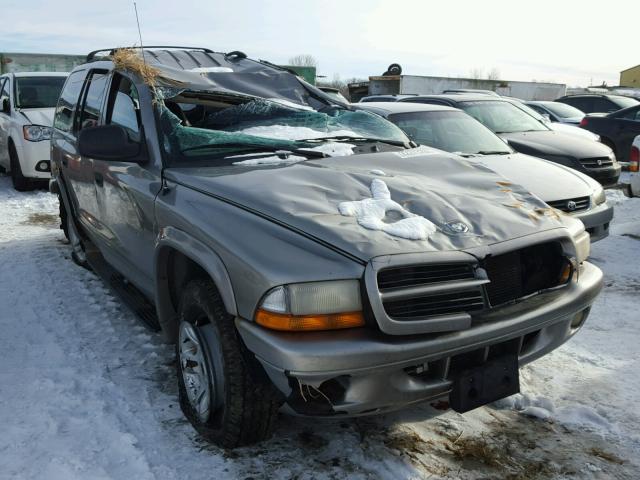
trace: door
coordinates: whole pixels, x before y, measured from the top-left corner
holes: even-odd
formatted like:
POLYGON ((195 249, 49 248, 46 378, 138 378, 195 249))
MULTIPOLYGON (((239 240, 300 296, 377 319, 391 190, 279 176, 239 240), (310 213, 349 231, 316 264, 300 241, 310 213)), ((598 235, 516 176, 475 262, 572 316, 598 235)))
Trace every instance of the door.
POLYGON ((0 163, 5 169, 9 169, 8 138, 11 120, 10 115, 5 113, 1 110, 4 100, 9 98, 9 81, 8 77, 0 77, 0 163))
POLYGON ((640 135, 640 105, 627 110, 624 114, 614 119, 613 136, 616 146, 616 152, 619 161, 628 161, 630 153, 631 146, 636 136, 640 135))
MULTIPOLYGON (((147 294, 153 295, 153 268, 155 236, 154 207, 155 198, 161 187, 161 168, 150 160, 143 165, 135 162, 105 161, 93 159, 98 206, 98 219, 108 236, 108 248, 104 249, 103 254, 109 263, 147 294)), ((150 123, 148 131, 153 132, 153 110, 150 92, 142 85, 136 85, 128 78, 115 72, 111 80, 104 118, 106 124, 123 126, 131 140, 141 142, 147 151, 142 119, 145 115, 150 123), (143 102, 140 98, 141 93, 145 95, 143 102)))
POLYGON ((76 218, 81 221, 85 219, 83 223, 88 229, 91 225, 86 222, 87 213, 95 202, 95 194, 91 192, 92 186, 89 181, 90 177, 86 164, 82 162, 77 150, 76 112, 79 104, 87 71, 81 70, 71 73, 62 89, 55 112, 51 142, 51 160, 60 170, 59 180, 66 192, 76 218))

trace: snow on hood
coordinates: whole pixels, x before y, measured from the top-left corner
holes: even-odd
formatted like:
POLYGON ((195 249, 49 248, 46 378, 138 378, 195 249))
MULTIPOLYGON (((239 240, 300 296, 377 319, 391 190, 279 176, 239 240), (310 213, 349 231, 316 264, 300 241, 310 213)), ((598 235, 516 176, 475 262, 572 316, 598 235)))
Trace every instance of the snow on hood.
POLYGON ((365 228, 373 230, 381 230, 391 235, 411 240, 425 240, 437 230, 436 225, 423 217, 413 214, 391 199, 391 194, 385 182, 379 179, 373 179, 370 188, 372 197, 357 201, 342 202, 338 205, 338 209, 342 215, 356 217, 358 223, 365 228), (388 211, 396 212, 403 218, 394 222, 384 222, 388 211))
MULTIPOLYGON (((417 149, 316 159, 286 165, 262 166, 234 166, 175 168, 166 169, 167 178, 242 206, 322 241, 365 261, 380 255, 434 251, 458 250, 489 245, 546 230, 562 228, 581 229, 580 221, 551 210, 542 200, 483 165, 468 162, 461 158, 432 149, 432 153, 417 149), (356 216, 341 215, 339 205, 345 202, 356 202, 371 198, 371 183, 377 177, 372 170, 380 170, 386 173, 384 181, 394 201, 405 210, 434 224, 438 229, 425 240, 414 240, 391 234, 384 230, 371 230, 363 227, 356 216), (452 232, 446 227, 453 222, 464 224, 469 230, 460 233, 452 232)), ((415 228, 410 221, 409 226, 397 224, 398 228, 415 228)))

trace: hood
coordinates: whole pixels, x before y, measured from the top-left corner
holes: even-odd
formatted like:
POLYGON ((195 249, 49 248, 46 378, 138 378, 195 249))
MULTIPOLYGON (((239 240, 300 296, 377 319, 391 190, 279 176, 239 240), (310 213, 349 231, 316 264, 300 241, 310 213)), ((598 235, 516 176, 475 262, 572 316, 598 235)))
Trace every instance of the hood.
POLYGON ((608 156, 612 151, 603 144, 562 132, 544 130, 546 131, 522 132, 500 134, 499 136, 507 141, 516 150, 536 156, 545 156, 549 155, 562 156, 568 156, 579 159, 608 156))
POLYGON ((516 153, 509 155, 488 155, 481 157, 470 158, 469 161, 478 161, 503 176, 520 185, 546 202, 588 196, 593 193, 593 187, 587 177, 572 169, 561 166, 555 163, 523 154, 516 153))
POLYGON ((587 130, 578 127, 579 121, 574 124, 564 123, 553 123, 549 125, 552 130, 568 134, 575 135, 579 137, 594 141, 599 141, 599 136, 587 130))
MULTIPOLYGON (((418 148, 409 150, 309 160, 293 164, 256 166, 235 165, 215 167, 171 168, 164 171, 167 179, 244 208, 320 240, 365 261, 380 255, 466 249, 488 245, 546 230, 562 227, 572 220, 564 216, 534 214, 536 208, 547 209, 546 204, 517 184, 512 185, 503 177, 483 165, 431 149, 418 148), (357 217, 340 215, 339 205, 344 202, 356 202, 373 197, 371 187, 374 179, 383 180, 388 187, 391 198, 409 212, 422 217, 435 224, 436 230, 425 240, 411 240, 361 226, 357 217), (469 231, 456 234, 448 224, 462 221, 469 231)), ((387 212, 386 223, 396 222, 398 218, 387 212)))
POLYGON ((19 115, 27 118, 30 125, 53 126, 53 121, 55 110, 55 108, 42 108, 38 109, 21 109, 19 115))

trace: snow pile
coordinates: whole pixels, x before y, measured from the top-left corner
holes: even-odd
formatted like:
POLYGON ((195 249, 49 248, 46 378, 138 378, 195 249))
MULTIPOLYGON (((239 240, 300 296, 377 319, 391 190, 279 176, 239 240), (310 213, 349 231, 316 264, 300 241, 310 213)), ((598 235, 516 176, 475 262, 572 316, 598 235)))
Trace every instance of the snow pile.
POLYGON ((249 159, 236 162, 233 162, 233 165, 248 166, 273 165, 279 165, 292 164, 307 160, 306 157, 294 155, 282 156, 273 155, 271 156, 249 159))
POLYGON ((565 425, 581 426, 604 433, 617 432, 617 427, 597 411, 592 408, 582 405, 568 405, 561 408, 557 408, 551 399, 543 396, 536 396, 525 394, 517 394, 499 401, 494 404, 499 408, 507 408, 515 410, 525 415, 545 420, 550 420, 565 425))
POLYGON ((385 182, 379 179, 373 179, 370 189, 373 197, 357 201, 341 202, 338 207, 340 213, 345 216, 355 216, 359 225, 372 230, 381 230, 391 235, 411 240, 425 240, 437 230, 436 225, 424 217, 413 214, 391 199, 390 192, 385 182), (403 218, 391 223, 386 223, 384 219, 388 211, 398 212, 403 218))
POLYGON ((345 136, 359 138, 363 136, 350 130, 319 131, 306 127, 283 125, 270 125, 268 126, 256 126, 240 130, 239 132, 249 135, 274 139, 289 140, 294 140, 317 139, 335 137, 341 137, 345 136))
POLYGON ((376 169, 370 171, 371 174, 379 176, 386 176, 386 173, 384 171, 376 169))

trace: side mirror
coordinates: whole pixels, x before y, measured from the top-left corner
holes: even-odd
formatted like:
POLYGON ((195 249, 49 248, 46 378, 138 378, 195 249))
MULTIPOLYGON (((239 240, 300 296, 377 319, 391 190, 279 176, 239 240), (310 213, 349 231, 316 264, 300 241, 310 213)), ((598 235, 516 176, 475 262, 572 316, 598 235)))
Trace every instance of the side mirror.
POLYGON ((101 160, 107 160, 130 162, 141 162, 141 158, 142 146, 140 142, 131 140, 125 128, 118 125, 101 125, 103 126, 89 127, 81 130, 78 141, 78 148, 80 155, 101 160))
POLYGON ((9 98, 4 98, 2 101, 2 112, 6 114, 9 114, 10 112, 10 103, 9 98))

